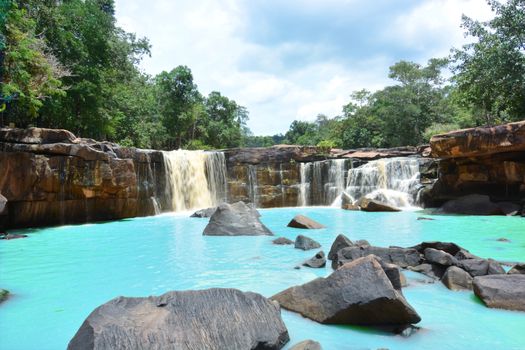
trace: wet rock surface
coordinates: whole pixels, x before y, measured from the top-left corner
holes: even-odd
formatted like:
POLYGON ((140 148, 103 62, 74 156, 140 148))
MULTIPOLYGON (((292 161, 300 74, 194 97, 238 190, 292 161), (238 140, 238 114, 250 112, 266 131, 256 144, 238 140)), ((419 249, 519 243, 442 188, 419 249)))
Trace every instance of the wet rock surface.
POLYGON ((287 226, 290 227, 304 229, 320 229, 325 228, 325 226, 303 215, 296 215, 288 224, 287 226))
POLYGON ((442 282, 448 289, 455 290, 472 290, 472 283, 473 279, 469 273, 458 267, 454 266, 450 266, 445 272, 442 278, 442 282))
POLYGON ((212 216, 215 212, 217 209, 217 207, 212 207, 210 208, 202 209, 198 210, 191 215, 190 217, 201 218, 208 218, 212 216))
POLYGON ((510 275, 492 275, 476 277, 474 278, 473 285, 474 292, 488 307, 512 310, 525 311, 525 275, 519 274, 512 274, 510 275))
POLYGON ((158 297, 136 298, 118 297, 98 307, 89 315, 68 345, 68 350, 97 349, 230 349, 281 349, 289 340, 288 332, 281 318, 279 306, 259 294, 231 289, 210 289, 198 291, 169 292, 158 297))
POLYGON ((256 210, 242 202, 236 202, 238 203, 230 204, 224 203, 217 207, 217 211, 212 215, 208 224, 203 231, 203 235, 216 236, 232 236, 247 235, 251 236, 262 235, 274 235, 260 220, 260 215, 256 210))
POLYGON ((376 257, 368 256, 344 265, 325 278, 318 278, 303 285, 292 287, 273 296, 272 299, 278 301, 281 307, 298 313, 317 322, 329 324, 348 324, 372 326, 393 326, 406 325, 419 322, 421 319, 417 313, 407 302, 399 291, 395 289, 376 257))
POLYGON ((321 247, 319 243, 312 239, 303 235, 298 235, 295 240, 294 247, 297 249, 307 250, 314 249, 321 247))
POLYGON ((325 267, 326 263, 326 259, 325 255, 323 251, 319 251, 315 256, 310 259, 306 260, 302 265, 307 267, 314 268, 320 268, 325 267))

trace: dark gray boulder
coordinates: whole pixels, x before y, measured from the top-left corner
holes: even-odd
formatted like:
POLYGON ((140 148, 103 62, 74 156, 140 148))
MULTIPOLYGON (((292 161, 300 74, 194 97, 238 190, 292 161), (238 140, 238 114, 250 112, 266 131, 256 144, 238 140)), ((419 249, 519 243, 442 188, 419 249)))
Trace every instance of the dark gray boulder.
POLYGON ((447 202, 440 208, 439 212, 454 214, 477 215, 505 215, 505 214, 498 204, 491 201, 489 196, 485 195, 471 194, 447 202))
POLYGON ((525 274, 525 263, 521 263, 513 266, 507 273, 510 274, 525 274))
POLYGON ((279 238, 273 240, 272 243, 276 245, 289 245, 294 244, 294 241, 291 240, 287 238, 283 237, 279 237, 279 238))
POLYGON ((317 342, 312 340, 305 340, 292 346, 289 350, 322 350, 321 344, 317 342))
POLYGON ((281 318, 279 306, 259 294, 231 289, 207 289, 209 290, 169 292, 157 297, 134 298, 118 297, 98 307, 89 315, 68 345, 68 350, 125 349, 262 349, 281 349, 289 340, 288 332, 281 318))
POLYGON ((377 200, 371 199, 364 197, 363 197, 358 200, 356 204, 360 207, 362 211, 373 212, 398 212, 402 210, 386 203, 381 202, 377 200))
POLYGON ((321 250, 313 257, 305 262, 301 265, 313 268, 321 268, 326 266, 326 260, 325 253, 321 250))
POLYGON ((318 278, 305 284, 287 289, 273 296, 272 299, 278 301, 283 308, 300 314, 315 321, 326 324, 348 324, 372 326, 395 326, 406 325, 419 322, 421 319, 417 313, 407 302, 400 291, 396 290, 375 256, 370 255, 344 265, 325 278, 318 278))
POLYGON ((296 215, 288 224, 287 226, 290 227, 304 229, 320 229, 325 228, 325 226, 303 215, 296 215))
POLYGON ((475 277, 473 283, 473 289, 475 294, 490 308, 498 308, 512 310, 525 311, 525 275, 519 274, 514 274, 506 275, 492 275, 475 277))
POLYGON ((202 209, 198 210, 191 215, 190 217, 203 218, 208 218, 212 216, 215 212, 217 208, 218 207, 212 207, 210 208, 202 209))
POLYGON ((438 250, 441 250, 453 256, 457 254, 463 248, 454 243, 450 242, 433 241, 429 241, 427 242, 423 242, 415 246, 409 248, 415 249, 422 254, 424 254, 425 250, 425 249, 430 248, 438 250))
POLYGON ((273 233, 260 221, 258 212, 254 209, 241 201, 233 204, 224 203, 217 207, 217 211, 212 215, 208 224, 204 230, 203 235, 218 236, 229 236, 248 235, 252 236, 259 235, 273 235, 273 233))
POLYGON ((454 266, 450 266, 446 271, 441 280, 444 285, 449 289, 454 290, 472 290, 472 283, 473 279, 469 273, 458 267, 454 266))
POLYGON ((312 239, 303 235, 298 235, 296 238, 294 246, 295 248, 305 250, 315 249, 321 247, 319 243, 312 239))
POLYGON ((329 252, 328 257, 329 260, 333 260, 337 255, 337 252, 342 249, 353 245, 354 243, 344 235, 343 234, 339 234, 334 241, 329 252))
POLYGON ((336 257, 332 262, 332 267, 335 269, 350 261, 372 254, 377 256, 387 263, 392 263, 404 268, 408 266, 416 266, 420 264, 421 260, 421 256, 415 249, 407 248, 391 247, 387 248, 364 245, 355 246, 344 248, 338 251, 336 257))
POLYGON ((426 248, 424 252, 424 256, 427 262, 444 266, 449 266, 456 265, 458 262, 456 258, 450 254, 442 250, 438 250, 433 248, 426 248))
POLYGON ((408 267, 409 270, 423 274, 434 279, 441 279, 445 272, 447 268, 445 266, 434 264, 424 263, 419 265, 411 267, 408 267))
POLYGON ((473 277, 479 276, 501 274, 505 274, 505 272, 501 265, 494 260, 490 259, 485 259, 478 258, 474 259, 467 259, 459 261, 458 266, 466 271, 473 277))

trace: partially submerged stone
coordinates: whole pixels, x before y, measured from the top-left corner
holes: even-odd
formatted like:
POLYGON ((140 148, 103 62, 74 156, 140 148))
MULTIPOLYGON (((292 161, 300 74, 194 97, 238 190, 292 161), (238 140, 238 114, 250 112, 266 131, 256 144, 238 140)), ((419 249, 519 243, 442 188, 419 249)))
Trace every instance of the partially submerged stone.
POLYGON ((287 238, 283 237, 279 237, 279 238, 273 240, 272 243, 276 245, 289 245, 294 244, 294 241, 291 240, 287 238))
POLYGON ((305 250, 315 249, 321 247, 319 243, 312 239, 303 235, 298 235, 296 238, 294 246, 295 248, 305 250))
POLYGON ((395 326, 406 325, 419 322, 421 318, 405 299, 400 291, 396 290, 375 256, 369 255, 344 265, 325 278, 318 278, 305 284, 287 289, 273 296, 272 299, 276 300, 285 309, 296 312, 315 321, 326 324, 348 324, 372 326, 395 326))
POLYGON ((358 200, 356 204, 360 207, 362 211, 375 212, 398 212, 402 210, 386 203, 381 202, 377 200, 371 199, 364 197, 362 197, 362 198, 358 200))
POLYGON ((325 267, 326 263, 326 260, 325 253, 321 250, 313 257, 305 262, 301 265, 313 268, 320 268, 325 267))
POLYGON ((312 340, 305 340, 292 346, 289 350, 322 350, 321 344, 317 342, 312 340))
POLYGON ((212 216, 215 212, 217 208, 218 207, 210 207, 212 208, 207 208, 198 210, 191 215, 190 217, 203 218, 208 218, 212 216))
POLYGON ((450 266, 443 275, 442 280, 443 284, 449 289, 454 290, 472 290, 472 283, 473 279, 469 273, 458 267, 454 266, 450 266))
POLYGON ((168 292, 158 297, 154 296, 141 298, 118 297, 98 307, 89 315, 68 345, 68 350, 137 349, 254 349, 281 349, 289 340, 288 333, 280 314, 279 306, 259 294, 231 289, 207 289, 209 290, 168 292))
POLYGON ((525 311, 525 275, 519 274, 506 275, 492 275, 475 277, 473 283, 474 292, 489 308, 498 308, 512 310, 525 311))
POLYGON ((251 236, 260 235, 274 235, 260 220, 258 212, 254 209, 241 201, 233 204, 224 203, 217 207, 217 211, 212 215, 208 224, 204 230, 203 235, 220 236, 230 236, 247 235, 251 236))
POLYGON ((333 260, 336 256, 338 251, 342 249, 353 245, 354 243, 344 235, 343 234, 339 234, 334 241, 329 252, 328 257, 329 260, 333 260))
POLYGON ((303 215, 296 215, 288 224, 287 226, 290 227, 304 229, 320 229, 325 228, 325 226, 303 215))

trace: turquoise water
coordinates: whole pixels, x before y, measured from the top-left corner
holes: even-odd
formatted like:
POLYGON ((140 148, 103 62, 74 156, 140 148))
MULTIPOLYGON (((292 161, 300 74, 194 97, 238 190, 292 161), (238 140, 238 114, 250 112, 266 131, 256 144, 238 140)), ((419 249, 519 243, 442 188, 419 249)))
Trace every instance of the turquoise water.
MULTIPOLYGON (((29 238, 0 242, 0 288, 11 290, 14 296, 0 305, 0 349, 64 349, 87 315, 97 306, 117 296, 144 296, 163 293, 170 290, 201 289, 213 287, 230 287, 258 292, 268 297, 293 285, 299 284, 330 273, 332 269, 293 269, 296 265, 315 254, 314 250, 305 252, 289 246, 275 246, 270 242, 275 237, 205 237, 201 234, 208 220, 191 218, 186 215, 163 215, 105 223, 21 231, 30 234, 29 238)), ((430 284, 420 282, 422 275, 409 273, 409 287, 404 288, 404 295, 422 317, 422 330, 408 339, 363 328, 321 325, 284 310, 283 317, 291 337, 290 345, 307 338, 318 340, 325 349, 470 349, 525 349, 525 313, 485 308, 470 292, 451 292, 440 283, 430 284)), ((352 239, 368 239, 373 245, 386 246, 391 245, 408 246, 427 240, 455 241, 477 255, 510 261, 525 261, 525 219, 512 217, 434 216, 435 221, 417 220, 422 213, 412 212, 390 213, 372 213, 345 211, 332 208, 287 208, 261 210, 263 222, 278 235, 293 239, 299 233, 308 235, 321 243, 326 254, 337 234, 343 233, 352 239), (297 213, 305 214, 326 225, 326 229, 309 231, 287 228, 288 221, 297 213), (510 243, 496 241, 502 237, 510 239, 510 243)))

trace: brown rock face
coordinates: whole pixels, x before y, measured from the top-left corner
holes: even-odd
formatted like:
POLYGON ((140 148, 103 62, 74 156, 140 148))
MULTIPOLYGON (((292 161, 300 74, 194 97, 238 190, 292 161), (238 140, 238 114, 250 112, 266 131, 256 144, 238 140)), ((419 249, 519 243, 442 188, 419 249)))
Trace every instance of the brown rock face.
POLYGON ((432 156, 443 158, 476 157, 506 152, 525 151, 525 121, 521 121, 488 128, 483 127, 459 130, 443 134, 432 136, 430 143, 432 151, 432 156))
POLYGON ((0 129, 0 192, 7 200, 7 209, 10 213, 4 223, 6 228, 54 225, 116 219, 154 214, 152 197, 156 196, 156 189, 164 177, 161 152, 122 148, 114 144, 92 142, 76 138, 73 134, 65 130, 31 128, 29 129, 0 129))

